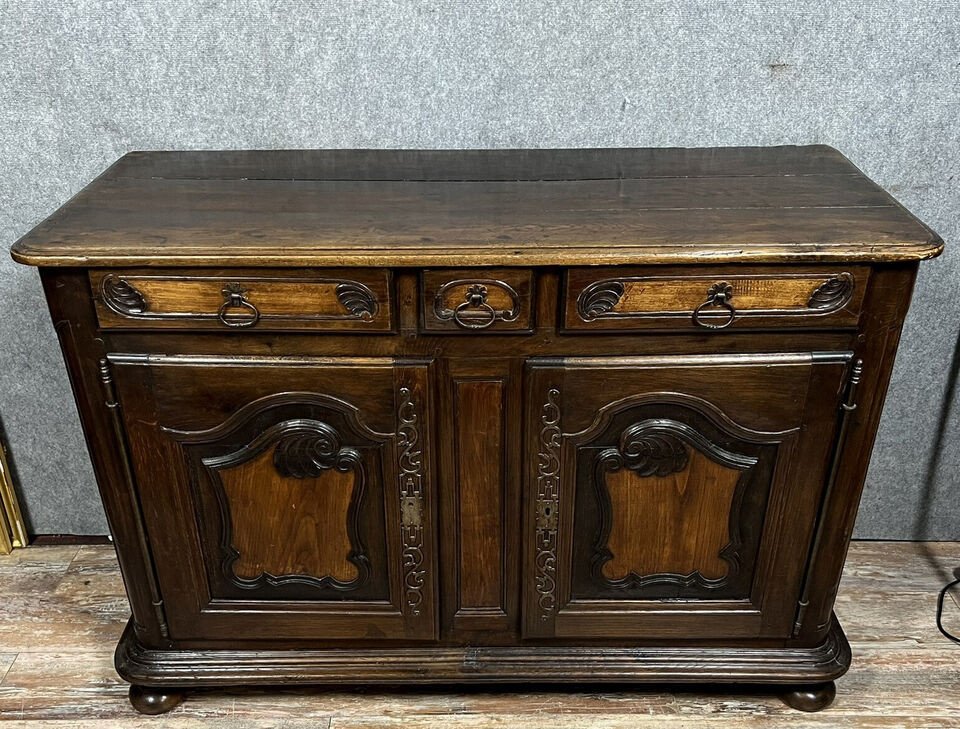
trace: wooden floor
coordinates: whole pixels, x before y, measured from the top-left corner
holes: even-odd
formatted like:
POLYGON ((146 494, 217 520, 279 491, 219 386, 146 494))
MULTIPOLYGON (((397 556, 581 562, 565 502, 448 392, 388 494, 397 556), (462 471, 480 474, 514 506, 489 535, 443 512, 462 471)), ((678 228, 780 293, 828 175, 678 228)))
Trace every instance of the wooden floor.
MULTIPOLYGON (((112 650, 129 615, 111 546, 64 546, 28 548, 0 558, 0 719, 14 721, 0 726, 88 727, 306 727, 352 729, 379 727, 509 727, 567 729, 574 727, 960 727, 960 647, 940 636, 934 624, 936 593, 960 564, 960 543, 926 544, 859 542, 852 546, 836 610, 852 644, 854 661, 850 672, 838 682, 837 702, 823 713, 809 715, 787 709, 775 696, 754 691, 700 693, 618 687, 589 691, 552 689, 474 690, 259 690, 192 693, 183 705, 163 717, 140 717, 126 701, 126 687, 112 669, 112 650)), ((947 625, 960 635, 960 606, 954 601, 947 605, 947 625)))

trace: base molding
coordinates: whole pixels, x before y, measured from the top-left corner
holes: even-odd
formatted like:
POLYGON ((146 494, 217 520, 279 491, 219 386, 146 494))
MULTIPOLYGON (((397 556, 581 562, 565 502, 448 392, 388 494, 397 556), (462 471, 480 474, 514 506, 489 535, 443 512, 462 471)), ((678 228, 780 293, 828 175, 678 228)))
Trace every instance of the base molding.
POLYGON ((634 647, 560 646, 463 647, 296 650, 166 650, 141 647, 129 623, 115 652, 117 672, 127 681, 140 686, 160 686, 170 688, 291 684, 368 684, 538 682, 544 683, 581 682, 796 684, 807 685, 832 681, 845 673, 851 662, 850 646, 835 616, 823 644, 812 648, 634 647))

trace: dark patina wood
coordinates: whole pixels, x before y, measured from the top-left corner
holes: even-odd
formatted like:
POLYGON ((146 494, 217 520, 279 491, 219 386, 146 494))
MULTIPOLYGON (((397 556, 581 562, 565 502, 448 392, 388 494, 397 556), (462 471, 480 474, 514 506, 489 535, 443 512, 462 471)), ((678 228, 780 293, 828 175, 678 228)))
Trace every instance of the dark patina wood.
POLYGON ((918 261, 938 254, 943 242, 835 151, 824 146, 698 150, 132 152, 14 246, 15 259, 39 266, 119 554, 133 617, 116 655, 136 709, 153 714, 173 707, 190 686, 352 682, 546 681, 731 682, 783 684, 788 704, 809 711, 827 706, 851 656, 832 607, 918 261))
POLYGON ((19 261, 36 265, 118 266, 123 265, 222 265, 225 259, 246 266, 355 266, 570 265, 727 262, 894 261, 925 259, 939 253, 943 243, 836 151, 827 147, 777 148, 490 151, 339 151, 131 153, 15 245, 14 254, 19 261))

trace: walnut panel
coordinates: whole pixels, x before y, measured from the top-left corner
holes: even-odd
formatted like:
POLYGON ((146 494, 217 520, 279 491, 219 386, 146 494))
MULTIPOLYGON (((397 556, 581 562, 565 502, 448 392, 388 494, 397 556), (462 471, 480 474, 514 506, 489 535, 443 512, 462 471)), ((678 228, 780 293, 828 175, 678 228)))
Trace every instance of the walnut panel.
POLYGON ((606 474, 605 483, 610 497, 612 522, 607 544, 612 557, 601 568, 602 577, 612 582, 622 581, 630 575, 647 576, 662 574, 691 575, 699 573, 705 581, 716 582, 727 577, 731 565, 720 555, 731 540, 729 521, 735 491, 741 475, 739 471, 714 462, 695 450, 682 470, 664 475, 641 476, 629 468, 606 474))
POLYGON ((857 325, 869 271, 862 267, 822 268, 791 270, 758 267, 745 272, 741 269, 572 269, 568 272, 563 306, 565 327, 572 330, 654 329, 658 328, 706 330, 752 327, 853 327, 857 325))
POLYGON ((633 406, 621 401, 618 411, 598 430, 588 431, 575 449, 577 506, 574 519, 572 590, 577 597, 592 599, 651 599, 746 600, 750 598, 768 497, 774 478, 774 463, 788 455, 795 435, 752 432, 728 422, 714 406, 675 394, 635 396, 633 406))
POLYGON ((246 403, 213 429, 187 431, 164 427, 164 432, 177 443, 199 508, 198 527, 204 541, 205 561, 212 598, 223 600, 305 600, 338 599, 342 592, 351 600, 388 598, 389 560, 384 539, 388 530, 384 517, 384 470, 391 458, 388 436, 369 430, 355 417, 350 403, 315 393, 279 393, 246 403))
POLYGON ((221 271, 212 272, 92 271, 90 277, 99 323, 102 328, 132 329, 157 328, 202 329, 313 330, 363 332, 392 332, 394 315, 389 271, 360 270, 303 274, 292 270, 276 274, 221 271))
POLYGON ((224 470, 220 473, 232 524, 231 545, 238 555, 232 566, 233 573, 245 582, 254 581, 262 575, 305 575, 320 581, 329 578, 344 585, 357 581, 361 575, 360 568, 349 559, 354 548, 348 529, 348 520, 354 493, 359 485, 356 471, 327 470, 317 477, 300 479, 281 476, 275 468, 273 452, 267 451, 247 463, 224 470), (277 515, 271 520, 264 519, 264 514, 277 515))
POLYGON ((458 428, 456 437, 460 556, 458 614, 479 608, 503 609, 503 510, 504 386, 502 381, 462 381, 455 381, 458 428))

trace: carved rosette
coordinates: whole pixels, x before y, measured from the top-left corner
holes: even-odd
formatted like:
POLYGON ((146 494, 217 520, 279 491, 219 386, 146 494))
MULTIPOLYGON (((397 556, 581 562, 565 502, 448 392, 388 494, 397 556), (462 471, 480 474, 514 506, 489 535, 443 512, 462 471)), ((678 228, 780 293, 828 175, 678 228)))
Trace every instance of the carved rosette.
POLYGON ((339 303, 353 316, 365 320, 371 320, 377 314, 378 306, 375 294, 366 286, 354 281, 346 281, 337 286, 335 292, 339 303))
POLYGON ((537 479, 536 520, 536 534, 535 585, 538 596, 538 604, 541 621, 549 620, 556 609, 556 583, 560 486, 560 455, 561 439, 559 397, 559 389, 551 388, 548 392, 541 412, 540 447, 537 479))
POLYGON ((417 447, 420 439, 417 409, 409 387, 399 389, 400 403, 398 411, 397 448, 398 453, 400 506, 400 529, 402 545, 403 581, 406 607, 413 616, 419 615, 423 599, 423 591, 426 575, 423 550, 423 524, 424 502, 422 462, 422 451, 417 447))
POLYGON ((104 304, 117 313, 129 316, 143 314, 147 308, 147 302, 142 292, 126 280, 113 274, 108 274, 101 280, 101 294, 104 304))
POLYGON ((845 272, 832 277, 822 284, 812 293, 808 302, 808 308, 820 311, 828 311, 841 308, 849 301, 852 295, 854 286, 852 274, 845 272))
POLYGON ((578 298, 577 307, 580 317, 585 321, 590 321, 612 312, 625 293, 625 286, 621 281, 613 280, 601 280, 589 285, 583 290, 578 298))

